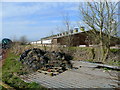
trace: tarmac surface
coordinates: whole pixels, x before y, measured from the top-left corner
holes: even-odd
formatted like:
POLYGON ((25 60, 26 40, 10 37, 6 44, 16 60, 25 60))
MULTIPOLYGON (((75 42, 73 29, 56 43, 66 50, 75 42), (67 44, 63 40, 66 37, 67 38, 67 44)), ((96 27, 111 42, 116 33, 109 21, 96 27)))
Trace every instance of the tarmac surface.
POLYGON ((48 88, 113 88, 118 87, 118 83, 120 83, 120 81, 118 81, 118 71, 108 70, 107 71, 103 69, 96 68, 97 66, 97 65, 90 63, 88 63, 80 61, 72 61, 73 65, 73 66, 78 67, 78 69, 74 68, 75 69, 68 70, 58 75, 54 76, 45 75, 45 74, 37 72, 24 76, 21 76, 22 79, 27 82, 31 82, 33 81, 38 83, 48 88))

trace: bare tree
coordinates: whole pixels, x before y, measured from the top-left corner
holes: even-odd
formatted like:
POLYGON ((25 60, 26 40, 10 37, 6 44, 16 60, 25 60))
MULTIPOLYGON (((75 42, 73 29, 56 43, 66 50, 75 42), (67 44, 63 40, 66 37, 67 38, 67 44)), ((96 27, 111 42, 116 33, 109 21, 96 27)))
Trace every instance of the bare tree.
POLYGON ((58 32, 60 32, 59 36, 58 34, 59 38, 58 40, 57 38, 57 44, 55 45, 57 49, 58 50, 63 52, 66 51, 64 52, 69 52, 69 47, 73 46, 73 37, 70 33, 72 27, 69 15, 68 13, 63 13, 62 16, 63 20, 62 21, 63 26, 57 26, 57 28, 56 28, 58 32), (66 47, 67 47, 67 48, 66 49, 66 47))
POLYGON ((22 36, 21 38, 20 36, 20 41, 22 45, 25 45, 28 41, 26 37, 27 36, 22 36))
MULTIPOLYGON (((54 32, 52 31, 50 32, 51 40, 53 40, 54 32)), ((54 50, 53 49, 53 42, 51 41, 50 47, 50 51, 54 50)))
POLYGON ((103 1, 105 2, 87 2, 86 8, 81 6, 80 5, 79 11, 80 9, 80 14, 84 15, 83 16, 83 20, 90 29, 92 31, 94 39, 97 39, 97 43, 99 43, 100 50, 101 54, 100 52, 101 55, 100 60, 104 62, 106 59, 110 50, 110 44, 112 36, 114 36, 116 33, 116 29, 117 31, 118 24, 115 13, 116 13, 117 8, 117 4, 119 3, 111 2, 103 1))
POLYGON ((66 38, 65 36, 63 43, 64 41, 67 47, 73 46, 73 37, 70 33, 72 28, 73 28, 71 24, 69 14, 67 13, 63 15, 63 23, 65 27, 65 30, 67 34, 66 38))

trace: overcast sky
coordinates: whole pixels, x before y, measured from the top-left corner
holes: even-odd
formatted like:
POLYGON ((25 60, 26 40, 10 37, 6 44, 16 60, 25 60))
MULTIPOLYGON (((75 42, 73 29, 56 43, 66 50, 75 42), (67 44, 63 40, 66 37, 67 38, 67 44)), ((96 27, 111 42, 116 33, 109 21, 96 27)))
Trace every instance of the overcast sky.
POLYGON ((57 30, 57 27, 61 27, 64 26, 63 23, 63 15, 67 13, 69 14, 70 20, 73 24, 73 26, 76 26, 76 22, 81 20, 78 17, 78 7, 79 3, 68 2, 64 3, 58 2, 60 3, 49 2, 51 3, 45 2, 33 2, 35 3, 29 2, 22 2, 24 3, 18 2, 5 2, 3 3, 2 4, 2 10, 0 10, 0 12, 2 12, 2 20, 2 38, 9 38, 13 39, 14 38, 18 39, 22 36, 26 36, 30 41, 38 40, 41 38, 49 35, 53 33, 52 32, 55 34, 59 33, 60 31, 57 30))

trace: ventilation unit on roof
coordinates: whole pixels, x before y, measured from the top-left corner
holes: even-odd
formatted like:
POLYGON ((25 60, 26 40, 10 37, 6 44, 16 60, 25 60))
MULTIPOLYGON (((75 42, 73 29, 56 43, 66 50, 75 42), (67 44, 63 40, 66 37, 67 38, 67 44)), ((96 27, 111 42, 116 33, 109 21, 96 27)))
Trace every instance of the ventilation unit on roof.
POLYGON ((61 36, 62 36, 62 33, 58 34, 61 36))
POLYGON ((78 32, 78 28, 74 28, 74 33, 77 33, 78 32))
POLYGON ((65 34, 65 32, 63 32, 62 35, 63 37, 65 34))
POLYGON ((57 37, 61 36, 59 35, 61 34, 57 34, 57 37))
POLYGON ((69 34, 67 30, 65 33, 65 35, 68 35, 69 34))
POLYGON ((83 31, 85 30, 85 27, 80 27, 80 30, 83 31))
POLYGON ((72 28, 70 31, 70 34, 74 33, 73 32, 72 28))

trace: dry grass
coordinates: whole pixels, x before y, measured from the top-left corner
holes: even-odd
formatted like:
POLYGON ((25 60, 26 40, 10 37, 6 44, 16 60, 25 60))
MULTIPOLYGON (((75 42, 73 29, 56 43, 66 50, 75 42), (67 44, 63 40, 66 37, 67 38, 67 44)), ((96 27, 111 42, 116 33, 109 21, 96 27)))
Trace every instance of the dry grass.
POLYGON ((16 45, 15 43, 11 49, 12 53, 16 54, 14 55, 19 55, 23 53, 25 50, 30 49, 35 47, 31 45, 21 45, 16 43, 16 45))

